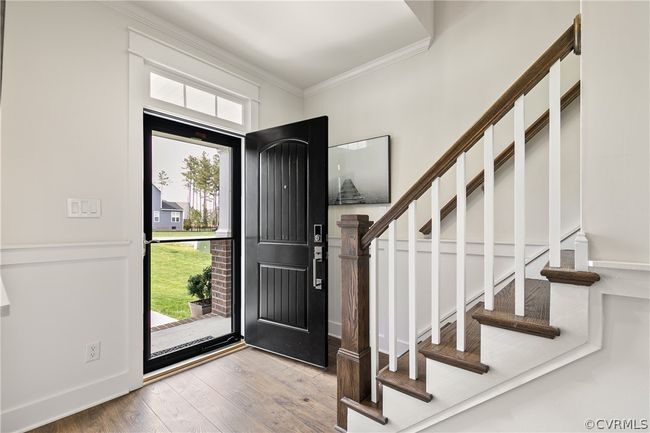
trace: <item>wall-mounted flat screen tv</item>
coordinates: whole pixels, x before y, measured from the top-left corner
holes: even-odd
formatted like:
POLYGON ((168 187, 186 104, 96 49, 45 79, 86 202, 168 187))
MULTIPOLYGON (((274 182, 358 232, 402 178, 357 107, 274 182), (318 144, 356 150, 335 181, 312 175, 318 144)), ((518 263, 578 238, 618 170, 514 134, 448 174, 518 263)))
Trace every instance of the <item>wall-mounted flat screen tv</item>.
POLYGON ((363 204, 385 204, 390 203, 390 136, 387 135, 335 146, 329 148, 329 164, 328 197, 330 205, 363 204))

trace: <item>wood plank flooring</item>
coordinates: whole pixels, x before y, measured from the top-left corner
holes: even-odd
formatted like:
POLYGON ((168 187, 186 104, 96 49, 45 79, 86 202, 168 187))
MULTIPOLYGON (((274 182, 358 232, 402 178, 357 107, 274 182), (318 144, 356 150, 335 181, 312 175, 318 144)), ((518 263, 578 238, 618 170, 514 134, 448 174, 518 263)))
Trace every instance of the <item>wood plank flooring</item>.
POLYGON ((341 343, 338 339, 329 338, 329 367, 325 370, 252 348, 247 348, 151 384, 129 394, 31 431, 38 433, 110 433, 173 432, 331 432, 336 422, 336 352, 341 343))

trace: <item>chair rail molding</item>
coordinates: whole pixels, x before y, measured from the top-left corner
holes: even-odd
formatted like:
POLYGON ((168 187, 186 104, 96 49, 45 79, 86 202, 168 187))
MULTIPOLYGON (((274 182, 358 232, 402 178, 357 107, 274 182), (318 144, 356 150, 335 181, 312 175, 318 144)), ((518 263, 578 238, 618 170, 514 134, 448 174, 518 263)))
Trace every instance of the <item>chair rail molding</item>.
POLYGON ((123 241, 113 241, 69 243, 35 244, 7 245, 0 246, 0 267, 24 264, 29 264, 71 261, 80 261, 97 260, 113 258, 126 258, 131 241, 125 240, 123 241))
POLYGON ((619 261, 609 260, 592 260, 588 262, 590 268, 595 268, 614 269, 650 272, 650 263, 636 262, 619 261))

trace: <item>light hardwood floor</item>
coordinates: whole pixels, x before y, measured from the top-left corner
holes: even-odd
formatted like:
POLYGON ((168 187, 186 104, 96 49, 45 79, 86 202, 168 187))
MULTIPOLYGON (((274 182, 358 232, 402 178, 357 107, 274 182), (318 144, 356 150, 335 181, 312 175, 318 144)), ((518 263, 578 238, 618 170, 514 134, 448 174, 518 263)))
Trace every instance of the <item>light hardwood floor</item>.
POLYGON ((336 368, 335 357, 340 341, 330 338, 329 353, 329 367, 324 370, 252 348, 242 350, 148 385, 132 393, 39 428, 32 431, 37 433, 62 432, 69 433, 204 432, 331 432, 336 422, 336 368))

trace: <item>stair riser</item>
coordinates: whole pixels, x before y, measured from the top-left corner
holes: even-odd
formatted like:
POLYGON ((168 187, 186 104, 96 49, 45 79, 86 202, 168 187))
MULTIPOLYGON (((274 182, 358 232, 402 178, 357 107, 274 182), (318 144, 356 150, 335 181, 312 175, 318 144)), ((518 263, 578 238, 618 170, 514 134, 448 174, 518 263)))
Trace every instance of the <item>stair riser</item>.
POLYGON ((581 329, 583 324, 588 321, 589 298, 590 288, 585 286, 563 284, 559 283, 551 283, 550 325, 560 328, 564 334, 570 330, 581 329))

